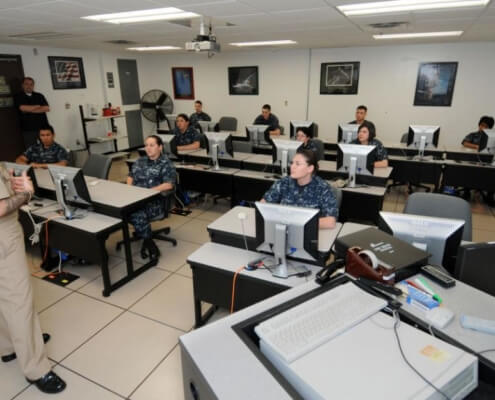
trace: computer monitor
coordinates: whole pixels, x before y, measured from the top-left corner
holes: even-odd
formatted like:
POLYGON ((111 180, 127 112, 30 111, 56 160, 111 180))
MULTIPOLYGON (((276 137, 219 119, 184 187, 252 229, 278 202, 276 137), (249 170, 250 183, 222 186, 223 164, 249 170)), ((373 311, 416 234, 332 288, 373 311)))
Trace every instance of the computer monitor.
POLYGON ((204 134, 205 136, 207 153, 209 154, 213 163, 213 167, 216 171, 220 169, 218 159, 219 157, 224 158, 233 158, 234 153, 233 149, 232 136, 229 132, 207 132, 204 134))
POLYGON ((380 229, 429 253, 429 263, 443 266, 450 272, 454 272, 455 259, 462 237, 465 222, 463 220, 408 214, 396 213, 380 211, 378 225, 380 229))
POLYGON ((268 140, 267 135, 265 135, 265 133, 269 127, 268 125, 246 125, 246 134, 249 139, 255 146, 258 145, 266 145, 270 144, 268 140))
POLYGON ((52 178, 55 188, 57 201, 62 208, 66 219, 71 219, 77 216, 73 207, 87 207, 91 205, 91 200, 87 186, 81 169, 79 168, 50 165, 49 164, 48 169, 52 178))
POLYGON ((168 122, 169 128, 170 131, 174 129, 176 126, 176 122, 177 114, 166 114, 166 118, 168 122))
POLYGON ((479 147, 478 151, 481 152, 491 154, 495 154, 495 130, 484 130, 481 136, 479 147))
POLYGON ((367 175, 372 175, 374 170, 374 163, 376 150, 375 146, 352 144, 345 144, 339 143, 337 150, 337 171, 345 172, 349 172, 349 178, 348 187, 355 187, 356 181, 355 174, 367 175))
POLYGON ((293 141, 281 139, 272 139, 273 144, 272 151, 273 164, 281 166, 281 175, 285 176, 289 175, 290 171, 290 164, 298 149, 302 144, 298 141, 293 141))
POLYGON ((3 163, 5 167, 8 171, 13 170, 14 177, 15 176, 21 176, 23 171, 27 171, 27 176, 31 179, 35 193, 37 193, 38 189, 38 186, 35 173, 34 174, 34 169, 31 165, 27 164, 19 164, 12 162, 3 162, 3 163))
POLYGON ((458 252, 454 276, 457 279, 489 294, 495 297, 495 269, 493 261, 495 258, 495 242, 483 242, 479 243, 469 243, 461 245, 458 252))
POLYGON ((286 278, 290 275, 288 269, 289 266, 286 260, 287 255, 300 259, 311 261, 317 260, 318 254, 319 210, 311 208, 299 207, 275 204, 255 202, 256 214, 256 246, 257 250, 274 254, 275 262, 271 275, 282 278, 286 278))
POLYGON ((178 157, 178 153, 176 139, 175 135, 169 134, 158 134, 158 135, 161 139, 163 143, 163 154, 164 154, 170 159, 177 159, 178 157))
POLYGON ((317 137, 318 132, 317 125, 317 124, 312 121, 296 120, 291 120, 290 123, 290 139, 296 139, 297 134, 297 130, 302 127, 307 128, 309 129, 313 138, 317 137))
POLYGON ((407 145, 409 147, 414 148, 419 150, 419 155, 423 157, 425 148, 436 148, 438 144, 440 130, 440 126, 414 125, 410 125, 408 130, 407 145))
POLYGON ((339 124, 338 127, 338 142, 341 143, 350 143, 358 137, 358 132, 359 124, 339 124))

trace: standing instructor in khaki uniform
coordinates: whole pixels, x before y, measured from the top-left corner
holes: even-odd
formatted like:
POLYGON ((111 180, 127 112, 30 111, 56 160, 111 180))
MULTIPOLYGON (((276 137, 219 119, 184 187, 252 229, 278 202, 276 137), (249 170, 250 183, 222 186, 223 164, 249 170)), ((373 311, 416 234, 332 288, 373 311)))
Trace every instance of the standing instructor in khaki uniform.
POLYGON ((35 384, 43 393, 58 393, 65 389, 66 383, 53 372, 44 350, 43 340, 49 340, 49 335, 42 335, 37 314, 34 309, 31 282, 25 253, 23 233, 18 220, 18 209, 29 200, 33 192, 33 185, 25 173, 20 177, 15 177, 7 171, 4 165, 0 162, 0 355, 3 362, 9 362, 17 358, 21 369, 29 382, 35 384))

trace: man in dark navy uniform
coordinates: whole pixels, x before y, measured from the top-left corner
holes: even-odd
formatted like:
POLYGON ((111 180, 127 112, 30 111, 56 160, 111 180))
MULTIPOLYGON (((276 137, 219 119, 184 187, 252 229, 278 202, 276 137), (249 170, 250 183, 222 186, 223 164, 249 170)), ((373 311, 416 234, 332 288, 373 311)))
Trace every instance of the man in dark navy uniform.
POLYGON ((55 134, 53 128, 48 126, 41 129, 39 133, 39 138, 41 143, 37 143, 31 146, 21 155, 17 157, 16 162, 22 164, 30 164, 35 168, 47 168, 48 164, 54 164, 56 165, 67 166, 68 162, 68 154, 64 147, 55 142, 55 134))

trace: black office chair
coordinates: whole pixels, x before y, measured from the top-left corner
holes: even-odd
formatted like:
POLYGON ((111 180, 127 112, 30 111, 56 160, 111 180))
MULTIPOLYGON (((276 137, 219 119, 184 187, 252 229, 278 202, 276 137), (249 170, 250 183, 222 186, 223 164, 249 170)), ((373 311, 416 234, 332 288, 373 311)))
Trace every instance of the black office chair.
POLYGON ((248 141, 233 140, 232 143, 234 152, 251 153, 252 153, 253 149, 253 145, 252 142, 248 141))
POLYGON ((233 131, 233 132, 237 131, 237 119, 234 117, 221 117, 217 125, 218 125, 218 129, 221 131, 233 131))
POLYGON ((472 241, 472 217, 470 204, 466 201, 460 198, 455 197, 442 194, 432 193, 414 193, 408 197, 404 208, 403 213, 408 214, 421 215, 426 216, 446 218, 460 219, 465 221, 463 232, 462 240, 467 241, 472 241))
POLYGON ((407 143, 408 135, 408 133, 404 133, 401 137, 400 143, 407 143))
POLYGON ((112 158, 99 154, 90 154, 83 167, 82 168, 83 174, 86 176, 90 176, 95 177, 101 179, 108 179, 109 172, 112 162, 112 158))
MULTIPOLYGON (((164 212, 151 220, 151 222, 160 221, 168 218, 171 201, 175 194, 175 190, 169 190, 171 191, 162 192, 162 198, 164 205, 164 212)), ((171 229, 167 226, 152 231, 152 239, 170 242, 175 246, 177 245, 177 240, 166 235, 170 234, 171 229)), ((130 242, 134 242, 138 241, 142 239, 134 234, 130 239, 130 242)), ((149 256, 145 249, 141 249, 141 257, 144 259, 149 256)), ((116 249, 119 250, 124 243, 123 239, 122 241, 117 242, 116 249)))

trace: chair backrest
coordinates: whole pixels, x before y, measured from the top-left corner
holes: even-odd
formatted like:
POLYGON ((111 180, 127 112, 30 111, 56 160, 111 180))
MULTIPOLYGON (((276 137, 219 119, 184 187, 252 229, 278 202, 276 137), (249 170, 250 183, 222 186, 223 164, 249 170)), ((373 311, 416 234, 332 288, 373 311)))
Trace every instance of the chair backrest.
POLYGON ((343 197, 342 191, 341 189, 333 186, 331 186, 331 188, 336 199, 337 204, 337 208, 340 212, 340 208, 342 201, 342 195, 343 197))
POLYGON ((470 204, 466 201, 460 198, 442 194, 430 193, 423 193, 417 192, 409 196, 405 205, 403 212, 406 214, 411 214, 428 216, 446 218, 460 219, 465 221, 462 239, 466 241, 472 241, 472 217, 470 204))
POLYGON ((90 154, 82 169, 84 175, 95 177, 102 179, 108 179, 109 171, 112 163, 112 159, 104 155, 98 154, 90 154))
POLYGON ((244 141, 234 140, 232 141, 234 152, 252 153, 253 148, 253 144, 249 141, 244 141))
POLYGON ((317 157, 318 161, 324 159, 324 145, 322 141, 318 139, 312 139, 315 144, 317 148, 317 157))
POLYGON ((491 242, 485 242, 483 243, 470 243, 461 245, 458 251, 454 276, 457 279, 487 293, 495 297, 495 265, 493 261, 495 257, 495 243, 491 242))
POLYGON ((206 149, 206 145, 207 141, 206 136, 205 134, 200 132, 199 134, 200 140, 200 148, 206 149))
POLYGON ((237 119, 234 117, 221 117, 218 123, 219 130, 222 131, 237 131, 237 119))
POLYGON ((408 133, 404 133, 401 137, 400 143, 407 143, 408 133))

